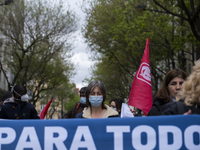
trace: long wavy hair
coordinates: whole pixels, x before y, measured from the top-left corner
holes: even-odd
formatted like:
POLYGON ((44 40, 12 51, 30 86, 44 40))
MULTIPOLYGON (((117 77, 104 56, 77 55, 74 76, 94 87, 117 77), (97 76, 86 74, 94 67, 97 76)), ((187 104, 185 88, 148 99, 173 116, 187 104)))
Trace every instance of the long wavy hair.
POLYGON ((179 98, 178 96, 178 100, 183 99, 181 98, 185 98, 185 101, 186 105, 196 105, 200 106, 200 60, 198 60, 197 62, 196 60, 194 67, 193 65, 192 71, 190 75, 184 83, 183 82, 182 89, 182 93, 181 91, 179 98))

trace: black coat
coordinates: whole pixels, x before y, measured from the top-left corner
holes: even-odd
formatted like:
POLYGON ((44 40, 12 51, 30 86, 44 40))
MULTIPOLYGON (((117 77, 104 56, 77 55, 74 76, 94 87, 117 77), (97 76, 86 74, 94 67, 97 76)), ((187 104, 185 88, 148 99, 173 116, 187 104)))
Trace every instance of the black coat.
POLYGON ((150 110, 148 114, 148 116, 155 116, 160 115, 160 113, 162 106, 163 106, 167 103, 168 103, 166 99, 162 99, 157 97, 154 97, 153 102, 152 108, 150 110))
POLYGON ((67 112, 62 118, 75 118, 76 115, 82 112, 86 105, 79 102, 75 104, 72 109, 67 112))
POLYGON ((184 100, 181 100, 179 101, 183 104, 178 107, 183 107, 182 108, 183 112, 179 113, 181 112, 178 112, 178 109, 181 110, 178 108, 177 102, 168 103, 162 107, 161 114, 162 115, 173 115, 182 114, 186 112, 188 112, 188 110, 191 110, 192 112, 192 114, 200 114, 200 106, 193 105, 189 106, 184 103, 184 100))
POLYGON ((19 104, 12 102, 8 102, 10 103, 5 103, 2 108, 0 112, 0 118, 5 119, 40 119, 37 113, 37 112, 32 104, 25 102, 19 102, 19 104))

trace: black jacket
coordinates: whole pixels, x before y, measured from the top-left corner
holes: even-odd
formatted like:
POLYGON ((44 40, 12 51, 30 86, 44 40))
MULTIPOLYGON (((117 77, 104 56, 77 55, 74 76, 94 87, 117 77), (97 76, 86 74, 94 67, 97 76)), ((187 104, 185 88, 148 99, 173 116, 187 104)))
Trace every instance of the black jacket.
POLYGON ((0 118, 3 119, 40 119, 37 113, 37 112, 32 104, 25 102, 19 102, 19 104, 18 104, 14 102, 8 102, 10 103, 5 103, 2 108, 0 112, 0 118))
POLYGON ((178 106, 177 103, 178 102, 174 102, 168 103, 162 107, 161 114, 162 115, 173 115, 182 114, 186 112, 188 112, 188 110, 191 110, 192 112, 192 114, 200 114, 200 106, 193 105, 189 106, 184 103, 184 99, 183 99, 179 101, 183 104, 178 106), (180 108, 177 107, 182 107, 182 112, 179 112, 180 108))
POLYGON ((78 114, 82 112, 86 105, 84 104, 82 104, 79 102, 75 104, 72 109, 67 112, 62 118, 73 118, 78 114))
POLYGON ((148 114, 148 116, 155 116, 160 115, 160 111, 162 107, 163 106, 167 103, 168 103, 166 99, 162 99, 157 97, 154 97, 153 102, 152 108, 150 110, 148 114))

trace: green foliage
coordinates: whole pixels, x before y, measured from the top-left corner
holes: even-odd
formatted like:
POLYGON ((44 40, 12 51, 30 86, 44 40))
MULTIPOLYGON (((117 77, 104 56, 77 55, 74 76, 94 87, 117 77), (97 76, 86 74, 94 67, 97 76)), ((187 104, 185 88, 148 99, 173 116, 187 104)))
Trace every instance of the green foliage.
MULTIPOLYGON (((76 95, 74 91, 73 90, 74 84, 72 84, 68 82, 65 82, 51 90, 45 91, 40 93, 40 98, 42 99, 41 104, 45 104, 46 105, 51 98, 52 97, 54 97, 54 101, 52 101, 51 107, 56 110, 58 111, 59 110, 61 111, 61 115, 64 115, 64 112, 66 112, 70 110, 74 105, 75 103, 80 101, 79 95, 76 95)), ((51 111, 53 110, 49 109, 49 113, 51 113, 51 111)))
MULTIPOLYGON (((187 22, 180 24, 180 18, 166 13, 161 9, 158 9, 156 5, 152 1, 134 0, 129 1, 123 0, 97 0, 93 1, 89 1, 89 7, 83 7, 83 9, 87 15, 86 18, 86 23, 82 30, 82 32, 90 49, 94 54, 92 58, 97 61, 92 68, 92 79, 85 79, 85 83, 92 80, 100 80, 104 82, 108 91, 108 98, 119 97, 126 99, 129 97, 130 88, 136 72, 140 64, 145 47, 146 39, 150 38, 150 62, 152 77, 152 85, 153 91, 157 91, 159 82, 163 80, 163 75, 165 75, 167 71, 181 66, 180 62, 186 56, 181 56, 181 50, 188 54, 191 50, 190 45, 194 45, 197 41, 192 34, 187 22), (144 10, 140 10, 136 7, 142 4, 149 7, 144 10), (185 35, 183 36, 183 31, 185 35)), ((172 9, 175 13, 180 13, 180 7, 173 7, 178 4, 177 1, 163 1, 165 7, 172 9)))
POLYGON ((61 0, 57 1, 53 0, 45 0, 41 1, 39 0, 34 1, 26 0, 17 0, 11 5, 7 6, 0 10, 0 30, 6 38, 5 48, 2 54, 5 59, 1 61, 0 65, 6 64, 14 75, 14 76, 11 80, 6 76, 8 87, 15 84, 25 84, 33 93, 32 101, 34 105, 40 97, 40 93, 49 90, 55 89, 64 83, 69 83, 69 79, 74 75, 74 66, 71 62, 71 52, 72 38, 71 34, 77 30, 77 22, 78 20, 73 11, 70 10, 68 5, 67 5, 61 0))
POLYGON ((75 104, 80 101, 80 99, 79 95, 76 95, 74 94, 69 97, 69 101, 66 103, 65 104, 65 108, 66 112, 72 109, 75 104))

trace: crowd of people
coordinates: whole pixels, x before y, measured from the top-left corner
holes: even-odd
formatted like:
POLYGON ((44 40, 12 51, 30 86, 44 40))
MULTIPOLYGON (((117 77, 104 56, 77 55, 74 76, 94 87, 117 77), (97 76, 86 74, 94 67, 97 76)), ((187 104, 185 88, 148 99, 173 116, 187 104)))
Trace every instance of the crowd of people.
MULTIPOLYGON (((163 82, 161 86, 153 100, 153 104, 147 116, 169 115, 184 114, 184 115, 193 114, 200 114, 200 61, 196 61, 191 73, 189 76, 181 69, 174 69, 169 71, 164 78, 163 82)), ((109 105, 105 104, 106 96, 107 91, 105 85, 100 81, 93 81, 86 87, 81 88, 80 93, 80 102, 76 103, 73 108, 69 111, 62 117, 63 119, 72 118, 101 118, 120 117, 121 113, 122 105, 125 102, 121 99, 117 98, 110 100, 109 105)), ((40 119, 34 107, 31 103, 28 103, 28 96, 26 87, 22 85, 15 85, 11 91, 7 91, 4 95, 1 100, 3 104, 0 109, 0 118, 5 119, 40 119)), ((132 109, 128 110, 136 117, 135 111, 132 109)))

